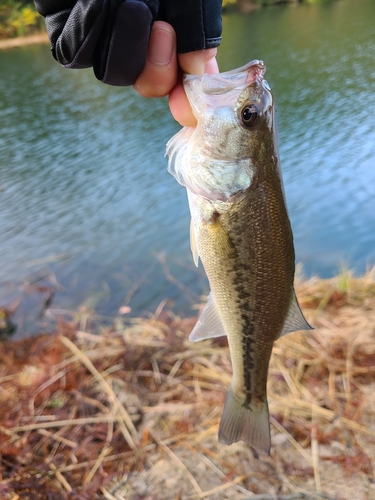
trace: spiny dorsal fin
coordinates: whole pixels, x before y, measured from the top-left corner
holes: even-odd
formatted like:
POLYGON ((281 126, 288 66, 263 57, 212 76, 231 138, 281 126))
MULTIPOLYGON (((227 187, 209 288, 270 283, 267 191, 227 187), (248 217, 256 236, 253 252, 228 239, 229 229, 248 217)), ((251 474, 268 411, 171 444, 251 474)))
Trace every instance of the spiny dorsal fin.
POLYGON ((189 340, 195 342, 206 339, 218 337, 226 335, 223 325, 218 315, 213 299, 212 294, 210 294, 207 302, 201 314, 198 319, 196 324, 189 337, 189 340))
POLYGON ((306 330, 315 329, 311 326, 310 326, 304 317, 297 300, 294 289, 293 291, 292 298, 288 313, 285 320, 284 325, 279 337, 281 337, 286 334, 292 332, 300 330, 306 330))

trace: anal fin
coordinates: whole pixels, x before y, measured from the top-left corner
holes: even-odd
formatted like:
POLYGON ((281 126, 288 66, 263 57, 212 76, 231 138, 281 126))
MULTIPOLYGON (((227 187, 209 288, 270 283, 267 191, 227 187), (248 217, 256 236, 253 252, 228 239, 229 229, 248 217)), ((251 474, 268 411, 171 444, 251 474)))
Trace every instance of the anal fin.
POLYGON ((206 339, 219 337, 221 336, 225 336, 226 334, 224 327, 221 320, 218 315, 214 302, 212 294, 210 294, 207 302, 201 314, 198 319, 196 324, 189 337, 189 340, 194 342, 206 339))

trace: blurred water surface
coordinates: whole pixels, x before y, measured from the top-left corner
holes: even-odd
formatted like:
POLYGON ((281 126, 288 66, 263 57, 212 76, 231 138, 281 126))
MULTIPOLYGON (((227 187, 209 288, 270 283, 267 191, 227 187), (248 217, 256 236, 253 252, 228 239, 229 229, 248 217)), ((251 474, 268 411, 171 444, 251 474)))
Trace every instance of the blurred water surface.
MULTIPOLYGON (((61 309, 94 308, 99 314, 114 315, 122 305, 130 306, 133 315, 154 311, 163 299, 171 299, 175 312, 189 314, 202 292, 208 292, 203 270, 194 270, 189 247, 189 216, 185 192, 166 171, 165 143, 179 128, 170 116, 166 100, 142 100, 131 88, 111 88, 96 81, 91 70, 75 71, 62 69, 50 56, 48 45, 19 48, 0 52, 0 305, 15 300, 22 288, 23 297, 18 337, 45 327, 23 285, 28 282, 57 286, 52 307, 61 309)), ((280 150, 287 201, 294 232, 297 261, 303 263, 304 274, 334 275, 342 263, 360 273, 375 262, 375 29, 375 3, 371 0, 343 0, 324 4, 283 6, 260 9, 248 15, 231 13, 224 16, 224 39, 218 55, 221 70, 229 70, 257 58, 266 61, 268 79, 277 100, 280 150)))

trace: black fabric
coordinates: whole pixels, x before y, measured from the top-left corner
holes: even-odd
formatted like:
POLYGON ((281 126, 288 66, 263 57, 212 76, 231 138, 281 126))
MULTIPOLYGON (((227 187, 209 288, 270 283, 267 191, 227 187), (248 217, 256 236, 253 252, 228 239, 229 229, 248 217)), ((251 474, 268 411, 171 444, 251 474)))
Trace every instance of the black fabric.
POLYGON ((104 44, 99 43, 97 52, 94 59, 94 71, 97 78, 105 83, 120 86, 132 85, 143 68, 146 60, 149 36, 153 20, 152 14, 145 4, 136 0, 128 0, 120 5, 116 13, 112 30, 104 33, 104 44), (107 36, 110 32, 110 39, 107 41, 107 36), (103 51, 104 46, 106 50, 103 51))
POLYGON ((220 44, 221 40, 222 26, 222 20, 221 16, 222 6, 221 2, 215 2, 203 1, 202 6, 203 21, 205 33, 206 48, 216 47, 220 44))
POLYGON ((175 29, 177 36, 177 49, 179 53, 184 53, 192 51, 216 47, 220 44, 222 28, 221 15, 222 6, 221 1, 215 0, 161 0, 160 19, 170 23, 175 29))
POLYGON ((85 1, 77 2, 71 10, 67 10, 46 16, 46 24, 52 46, 52 53, 56 60, 66 67, 83 68, 92 66, 93 62, 93 55, 103 24, 105 17, 105 6, 101 0, 90 0, 89 2, 85 1))
POLYGON ((38 0, 34 2, 36 6, 37 11, 44 17, 48 15, 56 13, 62 10, 69 9, 73 8, 77 0, 38 0))
POLYGON ((51 44, 52 56, 65 67, 74 68, 93 67, 96 77, 103 82, 117 86, 132 85, 143 68, 147 55, 148 43, 153 22, 157 19, 166 21, 174 27, 177 35, 177 51, 182 53, 216 47, 220 44, 222 27, 221 20, 221 0, 34 0, 38 12, 46 18, 46 25, 51 44))

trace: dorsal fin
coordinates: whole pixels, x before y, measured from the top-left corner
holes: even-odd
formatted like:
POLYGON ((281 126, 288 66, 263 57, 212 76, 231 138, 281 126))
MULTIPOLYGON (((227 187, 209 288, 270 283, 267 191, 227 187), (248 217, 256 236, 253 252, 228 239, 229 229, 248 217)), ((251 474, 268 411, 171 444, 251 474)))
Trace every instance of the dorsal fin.
POLYGON ((212 294, 210 294, 207 302, 201 314, 198 319, 196 324, 189 337, 189 340, 194 342, 206 339, 218 337, 226 335, 222 322, 218 315, 214 302, 212 294))
POLYGON ((279 336, 280 338, 288 333, 300 330, 306 330, 315 329, 311 326, 310 326, 304 317, 297 300, 294 289, 293 290, 292 299, 284 324, 283 328, 279 336))

